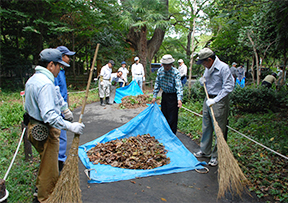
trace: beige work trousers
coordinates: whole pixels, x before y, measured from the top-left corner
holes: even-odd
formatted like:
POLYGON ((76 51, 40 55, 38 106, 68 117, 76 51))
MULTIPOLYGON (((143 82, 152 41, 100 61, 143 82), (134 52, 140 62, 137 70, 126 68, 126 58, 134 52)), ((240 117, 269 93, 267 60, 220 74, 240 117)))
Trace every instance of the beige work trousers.
POLYGON ((38 141, 34 139, 31 133, 33 127, 38 123, 33 120, 28 123, 28 138, 32 145, 33 145, 40 155, 40 160, 41 160, 39 169, 36 181, 36 186, 38 189, 38 197, 37 197, 39 202, 45 202, 45 201, 53 191, 58 179, 59 175, 58 162, 59 142, 59 138, 61 130, 55 128, 48 125, 49 131, 49 135, 47 139, 43 141, 38 141))

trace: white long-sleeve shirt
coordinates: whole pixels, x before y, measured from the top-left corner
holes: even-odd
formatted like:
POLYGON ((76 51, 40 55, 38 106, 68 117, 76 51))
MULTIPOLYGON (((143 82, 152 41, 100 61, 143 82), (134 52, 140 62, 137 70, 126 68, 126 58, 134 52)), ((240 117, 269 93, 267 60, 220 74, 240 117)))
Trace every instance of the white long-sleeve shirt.
POLYGON ((142 64, 141 63, 137 63, 139 64, 134 63, 131 68, 132 76, 133 77, 140 76, 144 77, 145 75, 144 68, 142 64))
POLYGON ((187 67, 183 62, 181 66, 179 66, 178 70, 180 74, 180 77, 187 76, 187 67))
POLYGON ((219 60, 219 59, 216 55, 216 58, 213 64, 209 70, 206 67, 205 70, 204 75, 203 75, 206 80, 205 84, 206 84, 208 94, 211 95, 218 95, 214 98, 215 102, 218 102, 223 98, 233 91, 235 82, 228 65, 225 63, 219 60))
POLYGON ((103 79, 108 80, 110 79, 112 71, 112 68, 109 67, 107 63, 106 65, 102 67, 100 72, 100 76, 103 76, 103 79))

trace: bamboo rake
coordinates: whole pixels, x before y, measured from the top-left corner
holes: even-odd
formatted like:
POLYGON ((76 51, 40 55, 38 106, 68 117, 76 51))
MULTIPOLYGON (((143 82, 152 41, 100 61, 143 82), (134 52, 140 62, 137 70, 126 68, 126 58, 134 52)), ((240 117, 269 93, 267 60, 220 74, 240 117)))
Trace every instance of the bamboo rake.
MULTIPOLYGON (((46 202, 53 203, 78 203, 82 202, 81 197, 81 191, 79 182, 78 157, 79 137, 81 136, 78 134, 74 134, 74 136, 69 154, 59 178, 52 193, 49 197, 46 202)), ((79 123, 81 123, 85 108, 91 82, 93 71, 97 56, 100 44, 97 44, 94 56, 92 65, 90 71, 88 82, 86 90, 86 94, 82 106, 82 108, 79 120, 79 123)))
MULTIPOLYGON (((225 194, 228 190, 234 197, 235 193, 241 197, 244 191, 248 193, 247 187, 248 183, 247 179, 240 168, 237 161, 234 157, 231 150, 228 145, 224 138, 222 131, 217 122, 214 113, 212 106, 210 108, 212 117, 213 119, 214 128, 217 138, 218 159, 219 163, 218 168, 218 179, 219 187, 217 199, 224 197, 225 194)), ((207 99, 209 99, 209 97, 205 83, 204 84, 204 88, 206 95, 207 99)))

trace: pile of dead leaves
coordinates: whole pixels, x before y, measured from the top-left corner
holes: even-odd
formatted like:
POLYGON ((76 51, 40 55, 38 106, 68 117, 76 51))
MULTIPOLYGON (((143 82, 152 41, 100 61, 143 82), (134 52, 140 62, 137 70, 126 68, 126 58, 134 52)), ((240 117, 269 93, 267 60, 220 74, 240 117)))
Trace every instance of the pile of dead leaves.
MULTIPOLYGON (((151 104, 151 103, 153 96, 154 95, 150 95, 144 94, 145 95, 131 96, 126 96, 122 98, 122 102, 119 106, 121 107, 119 108, 124 108, 128 109, 142 107, 147 107, 147 104, 151 104)), ((159 104, 159 100, 160 99, 156 100, 157 104, 159 104)))
POLYGON ((124 138, 120 140, 118 139, 109 142, 103 143, 99 143, 93 148, 88 151, 87 155, 90 161, 94 164, 101 164, 110 165, 116 167, 131 169, 151 169, 165 165, 170 163, 170 158, 166 156, 167 151, 163 145, 156 140, 154 136, 152 138, 149 133, 142 135, 138 135, 135 137, 124 138))

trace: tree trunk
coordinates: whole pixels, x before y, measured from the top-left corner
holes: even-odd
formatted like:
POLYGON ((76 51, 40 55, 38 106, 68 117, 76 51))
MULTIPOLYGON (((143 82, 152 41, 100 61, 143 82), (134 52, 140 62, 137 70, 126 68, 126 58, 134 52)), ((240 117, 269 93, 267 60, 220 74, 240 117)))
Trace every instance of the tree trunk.
POLYGON ((145 76, 146 74, 146 65, 147 61, 146 63, 147 55, 147 28, 148 27, 145 26, 141 27, 140 36, 140 41, 138 48, 140 61, 142 64, 144 68, 145 76))
POLYGON ((252 79, 252 83, 255 84, 255 80, 254 69, 254 56, 252 56, 252 60, 251 71, 252 79))
POLYGON ((257 85, 259 85, 260 81, 260 76, 259 63, 258 54, 256 49, 255 44, 251 37, 249 33, 250 32, 248 29, 247 34, 247 35, 252 45, 254 54, 255 54, 256 65, 257 71, 257 85))
POLYGON ((196 1, 194 0, 193 5, 194 5, 193 14, 194 15, 193 22, 192 37, 192 43, 191 47, 192 49, 192 53, 190 57, 191 57, 190 61, 189 74, 189 84, 188 82, 189 88, 189 96, 191 93, 191 84, 192 74, 193 58, 193 54, 195 49, 194 46, 194 37, 195 33, 196 21, 195 23, 196 19, 195 15, 196 11, 195 9, 196 5, 196 1))

